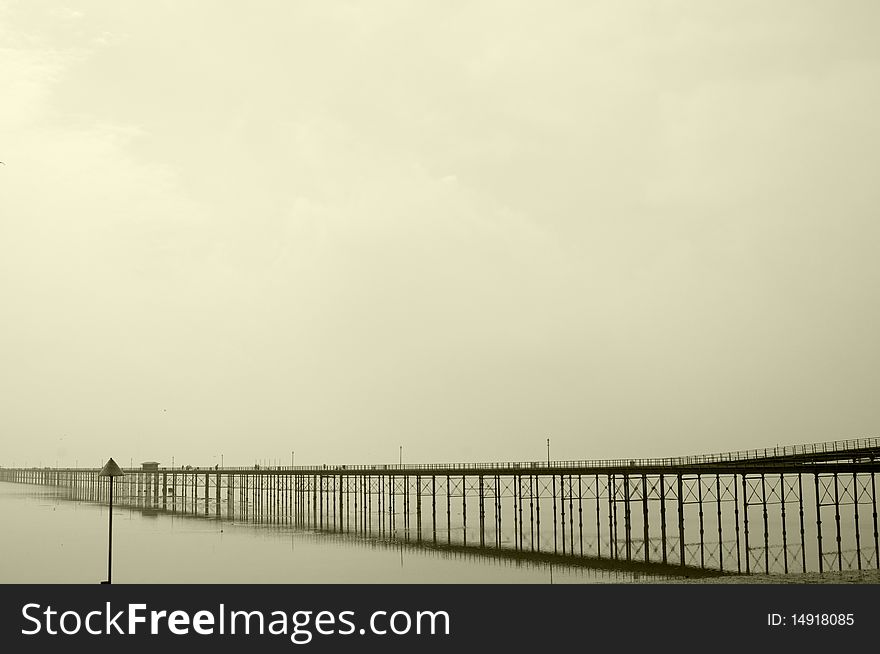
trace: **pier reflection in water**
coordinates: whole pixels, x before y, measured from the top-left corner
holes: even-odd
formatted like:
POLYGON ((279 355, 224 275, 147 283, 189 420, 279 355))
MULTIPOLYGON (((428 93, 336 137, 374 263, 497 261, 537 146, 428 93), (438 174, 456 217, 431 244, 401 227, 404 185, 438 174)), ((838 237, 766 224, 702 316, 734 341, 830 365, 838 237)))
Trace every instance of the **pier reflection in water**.
MULTIPOLYGON (((288 525, 231 521, 211 515, 176 513, 156 507, 118 506, 114 507, 114 580, 118 583, 582 583, 623 583, 680 578, 681 570, 616 567, 604 561, 592 568, 590 562, 571 561, 551 555, 507 555, 477 546, 434 546, 428 543, 305 529, 288 525)), ((4 534, 0 567, 0 583, 96 583, 106 575, 106 540, 107 504, 73 498, 62 488, 17 485, 0 482, 0 513, 3 517, 4 534)))

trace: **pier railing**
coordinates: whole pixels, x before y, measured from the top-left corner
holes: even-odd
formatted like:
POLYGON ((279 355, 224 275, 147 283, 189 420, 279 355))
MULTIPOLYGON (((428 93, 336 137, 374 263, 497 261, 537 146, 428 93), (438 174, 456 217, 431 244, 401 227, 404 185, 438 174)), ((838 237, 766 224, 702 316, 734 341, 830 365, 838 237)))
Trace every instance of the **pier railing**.
POLYGON ((806 456, 815 454, 855 452, 880 447, 880 438, 857 438, 846 440, 783 446, 723 453, 661 458, 619 459, 588 459, 565 461, 520 461, 476 463, 439 463, 333 466, 333 469, 358 470, 441 470, 451 468, 475 469, 546 468, 618 468, 627 466, 648 467, 677 467, 710 463, 745 463, 783 457, 806 456))
POLYGON ((756 462, 795 457, 807 457, 816 455, 857 453, 880 449, 880 438, 872 437, 736 451, 732 452, 661 458, 633 458, 573 460, 486 462, 452 463, 425 463, 288 466, 265 466, 227 467, 221 469, 231 471, 273 470, 286 471, 313 471, 317 469, 331 470, 392 472, 398 470, 431 472, 451 469, 468 470, 505 469, 520 469, 533 470, 568 468, 619 468, 624 467, 655 468, 666 467, 675 468, 693 465, 727 463, 732 464, 756 462))
MULTIPOLYGON (((159 466, 160 471, 216 471, 233 472, 270 471, 313 472, 317 470, 384 472, 405 471, 409 472, 416 471, 434 472, 444 470, 504 470, 519 469, 536 471, 565 468, 580 469, 591 469, 635 467, 642 468, 677 468, 710 464, 748 464, 780 460, 838 455, 843 458, 850 453, 857 456, 880 454, 880 438, 872 437, 753 449, 721 453, 659 458, 631 458, 531 461, 443 463, 351 464, 330 464, 295 466, 273 465, 229 466, 159 466)), ((125 467, 126 472, 142 471, 139 467, 125 467)), ((43 469, 31 465, 29 469, 43 469)), ((79 468, 87 471, 93 468, 79 468)))

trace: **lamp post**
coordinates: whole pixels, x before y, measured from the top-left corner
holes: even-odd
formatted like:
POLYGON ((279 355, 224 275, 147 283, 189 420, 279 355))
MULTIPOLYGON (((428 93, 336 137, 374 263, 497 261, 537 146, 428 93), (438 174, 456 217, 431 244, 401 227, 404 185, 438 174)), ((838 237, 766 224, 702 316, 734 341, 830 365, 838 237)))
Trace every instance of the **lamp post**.
POLYGON ((108 571, 107 580, 101 583, 112 584, 112 527, 113 505, 113 491, 115 478, 124 476, 123 472, 111 457, 98 474, 98 477, 109 477, 109 518, 108 541, 108 571))
POLYGON ((402 465, 402 445, 400 445, 399 448, 399 465, 403 466, 402 465))
POLYGON ((547 441, 547 459, 548 467, 550 464, 550 439, 548 436, 547 441))

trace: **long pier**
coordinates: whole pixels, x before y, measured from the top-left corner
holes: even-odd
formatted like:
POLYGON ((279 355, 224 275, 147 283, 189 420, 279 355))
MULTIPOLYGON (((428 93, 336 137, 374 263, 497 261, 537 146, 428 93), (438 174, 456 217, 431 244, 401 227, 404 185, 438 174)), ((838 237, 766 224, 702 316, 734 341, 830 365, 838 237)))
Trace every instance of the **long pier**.
MULTIPOLYGON (((113 501, 145 510, 277 525, 420 544, 452 552, 493 550, 495 555, 586 564, 591 567, 618 566, 659 573, 676 567, 696 573, 796 572, 880 568, 876 476, 880 469, 880 439, 869 438, 675 458, 578 461, 377 465, 129 468, 115 483, 113 501)), ((97 468, 0 468, 0 481, 61 487, 74 499, 105 502, 110 485, 97 468)))

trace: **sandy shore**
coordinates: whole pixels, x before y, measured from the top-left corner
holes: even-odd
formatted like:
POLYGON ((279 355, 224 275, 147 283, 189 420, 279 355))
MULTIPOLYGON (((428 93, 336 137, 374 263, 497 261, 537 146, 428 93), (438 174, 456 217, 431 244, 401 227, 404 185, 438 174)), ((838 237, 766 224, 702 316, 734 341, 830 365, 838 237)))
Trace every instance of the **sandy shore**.
POLYGON ((716 577, 685 579, 653 580, 647 583, 715 584, 880 584, 880 570, 872 569, 871 570, 817 573, 819 572, 792 574, 774 574, 736 575, 716 577))

